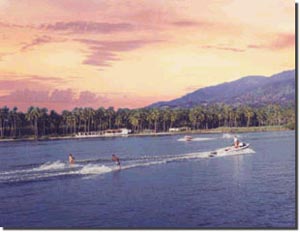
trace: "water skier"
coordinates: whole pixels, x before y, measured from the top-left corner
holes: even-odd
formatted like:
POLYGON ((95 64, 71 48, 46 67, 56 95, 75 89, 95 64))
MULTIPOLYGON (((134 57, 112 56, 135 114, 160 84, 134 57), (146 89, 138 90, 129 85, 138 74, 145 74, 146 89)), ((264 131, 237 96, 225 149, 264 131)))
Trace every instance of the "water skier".
POLYGON ((112 161, 116 162, 116 163, 119 167, 121 169, 120 161, 119 157, 117 157, 114 153, 112 156, 112 161))
POLYGON ((239 147, 239 141, 237 137, 238 136, 234 136, 234 147, 237 148, 239 147))
POLYGON ((69 156, 69 164, 74 164, 75 163, 75 159, 73 155, 70 153, 69 156))

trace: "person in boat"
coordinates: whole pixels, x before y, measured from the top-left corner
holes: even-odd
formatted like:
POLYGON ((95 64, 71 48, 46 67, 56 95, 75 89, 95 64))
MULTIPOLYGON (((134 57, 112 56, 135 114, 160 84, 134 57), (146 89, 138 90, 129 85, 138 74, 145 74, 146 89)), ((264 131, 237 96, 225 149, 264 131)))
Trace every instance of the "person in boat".
POLYGON ((237 148, 239 147, 239 141, 237 137, 238 136, 234 136, 234 147, 237 148))
POLYGON ((75 163, 75 159, 73 155, 70 153, 69 156, 69 164, 74 164, 75 163))
POLYGON ((118 158, 114 153, 112 156, 112 161, 114 161, 119 167, 120 169, 121 167, 119 156, 118 158))

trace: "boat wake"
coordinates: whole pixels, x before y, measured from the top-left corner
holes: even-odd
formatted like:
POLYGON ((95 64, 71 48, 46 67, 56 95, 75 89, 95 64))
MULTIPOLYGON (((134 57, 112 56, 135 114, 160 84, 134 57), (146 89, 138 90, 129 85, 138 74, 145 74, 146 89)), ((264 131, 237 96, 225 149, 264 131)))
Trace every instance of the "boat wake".
MULTIPOLYGON (((205 138, 195 137, 197 138, 193 138, 190 140, 187 141, 205 141, 214 140, 217 138, 205 138)), ((185 138, 181 138, 176 141, 186 141, 188 140, 185 138)))
MULTIPOLYGON (((67 163, 59 160, 52 162, 48 162, 41 164, 37 167, 31 168, 26 164, 23 169, 5 171, 0 172, 0 184, 10 184, 39 181, 45 181, 65 177, 63 178, 78 176, 83 176, 100 175, 120 170, 113 162, 108 163, 106 159, 93 159, 84 161, 76 160, 77 164, 70 165, 67 163)), ((147 156, 147 155, 139 157, 124 159, 121 160, 122 166, 121 170, 125 170, 133 168, 139 168, 154 165, 160 165, 178 161, 185 161, 195 159, 211 158, 212 151, 208 151, 206 152, 200 152, 175 155, 153 156, 147 156)), ((231 152, 225 152, 224 149, 219 149, 217 154, 213 158, 236 155, 249 154, 256 153, 251 148, 247 148, 243 150, 231 152)))
POLYGON ((235 135, 236 136, 239 138, 239 139, 245 137, 240 134, 237 135, 235 134, 224 133, 222 136, 223 139, 233 139, 235 135))

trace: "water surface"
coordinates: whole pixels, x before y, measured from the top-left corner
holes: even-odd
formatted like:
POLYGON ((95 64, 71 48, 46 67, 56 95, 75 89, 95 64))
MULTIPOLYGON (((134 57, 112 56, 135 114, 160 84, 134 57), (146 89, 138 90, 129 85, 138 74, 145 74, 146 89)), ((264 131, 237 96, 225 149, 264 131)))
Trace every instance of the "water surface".
POLYGON ((194 135, 195 140, 188 142, 182 141, 183 135, 146 137, 107 138, 27 142, 10 142, 0 143, 0 225, 6 228, 151 228, 241 228, 247 227, 274 228, 295 228, 295 131, 275 132, 245 133, 239 135, 241 140, 251 144, 249 149, 230 156, 208 158, 209 152, 232 144, 232 135, 224 134, 194 135), (122 170, 118 169, 111 159, 113 152, 121 158, 122 170), (76 165, 70 166, 67 162, 70 151, 76 157, 76 165))

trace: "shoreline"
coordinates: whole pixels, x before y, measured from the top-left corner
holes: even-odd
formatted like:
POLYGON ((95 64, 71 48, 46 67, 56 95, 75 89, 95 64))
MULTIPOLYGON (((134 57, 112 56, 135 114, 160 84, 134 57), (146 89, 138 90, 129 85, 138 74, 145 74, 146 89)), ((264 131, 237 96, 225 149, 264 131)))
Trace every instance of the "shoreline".
POLYGON ((118 136, 104 136, 104 135, 92 137, 76 137, 72 135, 66 136, 41 137, 36 140, 32 137, 24 138, 15 138, 0 139, 0 142, 8 142, 27 141, 46 141, 57 140, 80 139, 103 138, 129 137, 135 137, 158 136, 167 136, 178 135, 182 134, 182 135, 205 134, 209 134, 232 133, 238 133, 257 132, 280 131, 287 131, 291 130, 287 128, 282 126, 268 126, 264 127, 225 127, 210 129, 204 129, 187 131, 171 132, 146 133, 142 133, 130 134, 123 136, 122 135, 118 136))

